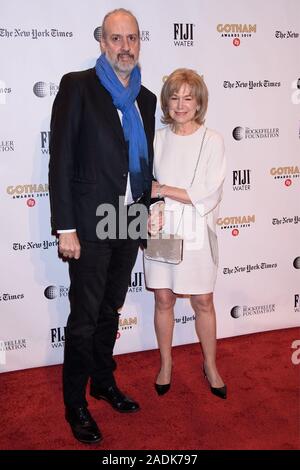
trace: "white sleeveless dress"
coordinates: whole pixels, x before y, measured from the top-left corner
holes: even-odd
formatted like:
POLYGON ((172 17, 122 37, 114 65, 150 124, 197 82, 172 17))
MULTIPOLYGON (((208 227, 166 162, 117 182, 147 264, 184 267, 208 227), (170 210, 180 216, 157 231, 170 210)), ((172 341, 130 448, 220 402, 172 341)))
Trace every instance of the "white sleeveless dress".
POLYGON ((183 259, 181 263, 176 265, 144 259, 145 284, 150 289, 167 288, 178 294, 201 294, 213 292, 216 280, 218 261, 218 251, 216 231, 216 223, 220 201, 222 196, 222 188, 225 175, 225 164, 223 139, 217 132, 207 129, 196 173, 195 170, 205 129, 204 125, 191 135, 184 136, 175 134, 169 126, 156 131, 154 146, 154 174, 159 183, 186 189, 193 204, 183 204, 165 197, 165 209, 166 219, 164 230, 168 233, 177 233, 184 238, 183 259))

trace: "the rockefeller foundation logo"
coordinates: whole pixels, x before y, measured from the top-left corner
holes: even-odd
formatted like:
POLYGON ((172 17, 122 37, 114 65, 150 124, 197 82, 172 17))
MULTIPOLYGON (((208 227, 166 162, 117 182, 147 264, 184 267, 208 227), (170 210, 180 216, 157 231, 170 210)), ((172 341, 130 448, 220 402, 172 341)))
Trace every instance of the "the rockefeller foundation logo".
POLYGON ((33 94, 39 98, 44 98, 50 96, 54 96, 58 93, 59 87, 57 84, 50 82, 46 82, 40 81, 35 83, 33 87, 33 94))
POLYGON ((293 262, 293 265, 295 269, 300 269, 300 257, 296 257, 293 262))
POLYGON ((254 316, 261 315, 271 314, 271 313, 275 312, 275 304, 267 304, 267 305, 245 306, 235 306, 231 309, 230 313, 232 317, 232 318, 237 319, 242 317, 243 318, 250 318, 254 316))
POLYGON ((263 139, 278 138, 279 136, 279 128, 254 128, 237 126, 233 129, 232 134, 234 139, 238 141, 242 140, 243 139, 249 140, 256 139, 263 139))
POLYGON ((13 152, 15 149, 14 145, 14 141, 12 140, 0 140, 0 153, 9 152, 13 152))
POLYGON ((58 298, 64 298, 68 297, 69 289, 68 287, 62 286, 57 286, 51 285, 53 286, 48 286, 44 291, 44 295, 48 300, 52 300, 58 298))

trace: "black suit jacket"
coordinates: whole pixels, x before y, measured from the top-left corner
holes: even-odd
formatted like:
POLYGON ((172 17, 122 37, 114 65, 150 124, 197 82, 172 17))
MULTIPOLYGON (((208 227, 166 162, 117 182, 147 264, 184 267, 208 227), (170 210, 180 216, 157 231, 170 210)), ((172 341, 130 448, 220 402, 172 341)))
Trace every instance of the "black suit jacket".
MULTIPOLYGON (((128 149, 125 141, 122 127, 117 110, 113 104, 111 96, 101 84, 94 69, 66 74, 61 81, 59 91, 54 101, 51 121, 49 179, 52 227, 54 231, 75 228, 81 239, 90 240, 96 240, 96 226, 99 219, 96 215, 96 210, 99 204, 110 203, 115 207, 118 215, 119 196, 125 195, 128 170, 128 149)), ((151 181, 153 161, 153 142, 155 126, 155 116, 156 98, 154 94, 142 86, 137 100, 147 138, 149 159, 149 181, 151 181)), ((141 200, 148 208, 150 202, 151 186, 141 200)))

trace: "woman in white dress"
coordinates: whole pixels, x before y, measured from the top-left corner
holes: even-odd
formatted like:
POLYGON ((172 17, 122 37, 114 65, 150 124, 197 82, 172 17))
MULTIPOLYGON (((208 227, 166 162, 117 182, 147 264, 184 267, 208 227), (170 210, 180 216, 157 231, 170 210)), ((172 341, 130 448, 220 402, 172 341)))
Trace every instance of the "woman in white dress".
MULTIPOLYGON (((204 358, 203 371, 210 385, 211 392, 218 397, 225 399, 227 395, 227 389, 217 369, 216 362, 216 319, 213 298, 218 262, 218 251, 216 231, 216 223, 225 173, 224 147, 222 137, 216 132, 205 127, 204 122, 208 101, 208 90, 203 80, 195 71, 188 69, 177 69, 168 78, 164 84, 161 94, 161 103, 163 114, 162 122, 168 125, 156 132, 154 147, 154 174, 157 181, 153 182, 152 198, 164 198, 164 203, 160 202, 159 210, 163 209, 164 215, 163 230, 167 233, 175 233, 183 237, 183 260, 178 264, 171 264, 144 258, 145 278, 147 287, 154 290, 155 300, 155 329, 161 357, 161 367, 155 383, 157 394, 162 395, 170 389, 172 366, 172 342, 174 323, 174 307, 176 300, 176 294, 189 294, 195 315, 195 329, 201 343, 204 358)), ((148 227, 157 223, 155 207, 148 227)))

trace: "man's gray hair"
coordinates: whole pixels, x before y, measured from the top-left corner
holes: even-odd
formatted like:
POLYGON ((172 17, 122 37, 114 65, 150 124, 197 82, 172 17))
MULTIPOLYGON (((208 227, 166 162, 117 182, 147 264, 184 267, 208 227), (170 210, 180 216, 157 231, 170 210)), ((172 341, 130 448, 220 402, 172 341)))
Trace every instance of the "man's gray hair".
POLYGON ((118 13, 122 13, 132 17, 136 23, 139 37, 140 37, 140 33, 139 26, 138 22, 136 18, 131 11, 123 8, 119 8, 111 11, 106 14, 103 20, 101 30, 101 35, 104 40, 106 36, 105 25, 105 24, 108 18, 112 15, 118 13))

